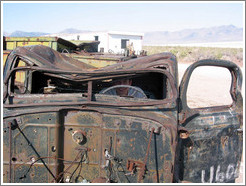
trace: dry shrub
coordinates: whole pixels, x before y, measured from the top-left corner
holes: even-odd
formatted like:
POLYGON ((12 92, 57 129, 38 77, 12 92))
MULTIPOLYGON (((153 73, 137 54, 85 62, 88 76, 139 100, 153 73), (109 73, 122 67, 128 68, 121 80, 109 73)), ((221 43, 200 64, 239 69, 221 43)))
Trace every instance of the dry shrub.
POLYGON ((165 52, 170 52, 172 53, 176 56, 179 63, 191 63, 204 59, 220 59, 232 61, 242 67, 243 65, 243 49, 241 48, 225 48, 205 47, 196 47, 166 46, 143 46, 143 50, 147 51, 148 55, 165 52))

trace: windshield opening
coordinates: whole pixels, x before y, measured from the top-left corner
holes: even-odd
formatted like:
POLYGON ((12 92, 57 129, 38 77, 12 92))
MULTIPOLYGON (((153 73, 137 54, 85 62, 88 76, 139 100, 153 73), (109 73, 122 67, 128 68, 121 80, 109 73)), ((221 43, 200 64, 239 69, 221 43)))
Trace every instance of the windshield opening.
MULTIPOLYGON (((152 99, 163 99, 167 98, 168 88, 168 83, 166 75, 158 72, 147 72, 136 75, 124 76, 113 78, 109 76, 98 77, 92 80, 91 79, 92 85, 92 94, 113 95, 123 97, 130 97, 152 99)), ((15 80, 12 85, 12 87, 19 87, 15 85, 22 81, 25 86, 29 91, 19 91, 17 88, 13 89, 15 94, 51 94, 74 93, 88 93, 88 82, 91 81, 76 80, 76 81, 63 78, 44 72, 36 71, 30 71, 28 70, 24 72, 29 75, 26 75, 18 78, 14 78, 15 80)), ((16 71, 15 75, 21 72, 20 71, 16 71)))

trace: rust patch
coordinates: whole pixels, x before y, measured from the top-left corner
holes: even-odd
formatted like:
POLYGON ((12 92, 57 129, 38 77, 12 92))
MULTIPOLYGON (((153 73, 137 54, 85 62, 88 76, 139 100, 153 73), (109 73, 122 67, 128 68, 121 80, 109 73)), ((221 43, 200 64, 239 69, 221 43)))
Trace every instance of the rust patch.
POLYGON ((221 142, 223 150, 224 150, 226 145, 228 145, 228 141, 229 137, 227 136, 222 136, 221 138, 221 142))
POLYGON ((92 183, 107 183, 107 179, 103 177, 98 177, 100 178, 95 178, 95 179, 90 182, 92 183))

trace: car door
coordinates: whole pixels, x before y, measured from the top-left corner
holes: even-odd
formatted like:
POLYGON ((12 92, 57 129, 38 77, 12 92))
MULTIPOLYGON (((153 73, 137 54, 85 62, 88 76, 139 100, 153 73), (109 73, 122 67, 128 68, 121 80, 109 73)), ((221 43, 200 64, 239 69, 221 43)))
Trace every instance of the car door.
MULTIPOLYGON (((243 143, 243 122, 242 118, 243 114, 243 101, 241 93, 242 75, 240 68, 235 64, 229 61, 219 60, 201 60, 191 65, 186 71, 182 79, 179 90, 179 98, 180 102, 179 107, 179 132, 180 130, 178 150, 179 148, 178 165, 178 173, 179 181, 184 182, 210 183, 227 182, 234 182, 238 176, 241 159, 243 143), (218 105, 205 107, 191 108, 187 102, 187 91, 190 85, 189 83, 194 70, 205 66, 211 66, 214 68, 219 68, 228 69, 231 82, 229 87, 230 91, 228 92, 233 103, 225 105, 218 105)), ((207 93, 200 88, 196 89, 197 94, 207 93)), ((217 90, 222 85, 221 83, 211 91, 217 90)), ((221 98, 225 95, 222 93, 221 98)), ((209 76, 213 75, 211 72, 209 76)), ((205 84, 201 84, 202 87, 205 84)))

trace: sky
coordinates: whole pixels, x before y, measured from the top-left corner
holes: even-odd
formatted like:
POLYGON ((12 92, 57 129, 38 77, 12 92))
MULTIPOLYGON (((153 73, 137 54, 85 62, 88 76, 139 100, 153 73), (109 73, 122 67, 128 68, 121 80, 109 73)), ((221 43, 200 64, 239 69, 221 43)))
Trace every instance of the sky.
POLYGON ((112 1, 106 2, 86 2, 56 1, 50 3, 46 1, 37 3, 28 1, 18 2, 1 1, 2 5, 1 6, 3 32, 11 33, 15 31, 35 32, 56 33, 69 28, 90 31, 125 31, 138 32, 161 31, 177 31, 187 29, 205 28, 224 25, 233 25, 240 28, 244 27, 245 18, 244 9, 244 1, 224 1, 215 3, 211 2, 177 2, 156 1, 156 2, 151 1, 121 2, 112 1))

